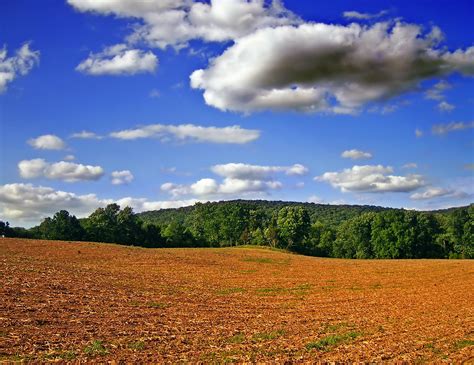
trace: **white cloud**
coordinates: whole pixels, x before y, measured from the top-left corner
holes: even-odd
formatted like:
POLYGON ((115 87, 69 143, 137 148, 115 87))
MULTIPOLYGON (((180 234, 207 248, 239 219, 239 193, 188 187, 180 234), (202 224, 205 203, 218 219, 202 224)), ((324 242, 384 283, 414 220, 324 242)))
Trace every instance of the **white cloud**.
POLYGON ((234 196, 241 195, 248 196, 252 194, 265 194, 270 191, 279 189, 283 186, 281 182, 275 180, 275 175, 279 173, 293 176, 306 174, 308 170, 305 166, 298 164, 290 166, 264 166, 239 163, 229 163, 227 164, 215 165, 211 167, 211 171, 215 174, 223 178, 221 183, 212 178, 204 178, 190 185, 176 184, 169 182, 162 185, 161 190, 167 192, 173 197, 177 197, 187 195, 194 195, 200 197, 211 197, 234 196))
POLYGON ((468 194, 462 191, 458 190, 448 189, 437 187, 432 187, 422 192, 415 193, 410 196, 411 199, 416 200, 427 200, 442 197, 460 198, 464 198, 468 196, 468 194))
POLYGON ((273 1, 268 7, 265 0, 213 0, 209 3, 186 0, 143 1, 117 0, 95 1, 87 0, 68 0, 68 3, 81 12, 92 12, 107 15, 114 15, 118 17, 139 20, 141 25, 136 27, 134 31, 128 38, 129 43, 144 42, 152 47, 165 48, 169 45, 179 49, 186 46, 191 39, 201 39, 205 41, 227 41, 236 39, 251 33, 260 28, 289 24, 294 24, 299 21, 294 15, 286 10, 279 1, 273 1))
POLYGON ((117 200, 111 199, 100 199, 94 194, 78 195, 74 193, 55 190, 49 187, 37 186, 30 184, 15 183, 15 184, 0 185, 0 216, 9 220, 12 225, 24 225, 29 226, 37 224, 44 218, 48 216, 52 216, 57 211, 64 209, 79 217, 86 217, 99 207, 116 202, 122 207, 130 206, 137 212, 152 210, 171 208, 176 208, 195 204, 198 200, 194 199, 184 200, 162 201, 153 201, 143 198, 139 198, 125 197, 117 200))
POLYGON ((46 167, 49 165, 44 159, 33 159, 31 160, 23 160, 18 163, 18 167, 19 171, 21 177, 28 179, 36 178, 43 175, 46 167))
POLYGON ((362 166, 356 165, 351 168, 345 169, 339 172, 327 172, 320 176, 315 178, 316 181, 321 181, 330 183, 333 187, 338 188, 343 192, 368 192, 372 193, 391 192, 409 192, 417 189, 425 185, 425 181, 421 175, 412 175, 402 176, 392 175, 394 169, 389 166, 385 167, 381 165, 364 165, 362 166))
POLYGON ((265 192, 271 190, 276 190, 282 188, 282 183, 278 181, 253 180, 245 179, 229 178, 225 178, 219 188, 219 193, 226 194, 244 194, 261 192, 265 192))
POLYGON ((291 166, 286 170, 286 174, 291 176, 294 175, 306 175, 309 171, 309 169, 305 166, 301 164, 295 164, 291 166))
POLYGON ((474 128, 474 122, 466 122, 468 123, 460 122, 450 122, 452 123, 444 124, 438 124, 433 126, 432 129, 432 133, 436 135, 443 135, 452 132, 465 130, 474 128))
POLYGON ((120 171, 114 171, 111 173, 112 181, 111 181, 113 185, 117 185, 128 184, 132 182, 134 178, 133 174, 128 170, 124 170, 120 171))
POLYGON ((55 150, 61 150, 66 148, 66 145, 62 139, 54 135, 53 135, 47 134, 49 135, 43 135, 36 138, 29 139, 27 143, 36 149, 55 150))
POLYGON ((217 192, 219 188, 217 182, 213 179, 209 178, 205 178, 198 181, 190 186, 192 193, 193 193, 200 196, 205 195, 203 196, 211 195, 217 193, 217 192))
POLYGON ((415 131, 415 136, 418 138, 422 137, 424 134, 425 133, 421 130, 417 128, 415 131))
POLYGON ((24 76, 28 74, 34 66, 39 64, 40 52, 31 50, 29 43, 25 43, 17 50, 14 56, 7 57, 7 49, 5 45, 1 50, 0 48, 0 94, 7 90, 7 85, 19 76, 24 76))
POLYGON ((140 73, 152 73, 156 71, 158 64, 158 58, 150 51, 146 52, 138 49, 130 49, 126 44, 119 44, 108 47, 103 51, 95 54, 91 53, 88 58, 80 63, 76 68, 77 71, 94 76, 103 75, 134 75, 140 73))
POLYGON ((64 157, 65 162, 66 161, 71 161, 75 160, 75 156, 71 154, 67 155, 64 157))
POLYGON ((435 84, 429 89, 425 93, 425 98, 438 101, 437 107, 439 111, 444 112, 449 112, 455 109, 454 105, 449 103, 445 100, 445 96, 444 92, 452 88, 451 84, 444 80, 441 80, 435 84))
POLYGON ((445 112, 449 112, 455 109, 455 107, 454 105, 449 103, 445 101, 441 101, 437 106, 440 111, 445 112))
POLYGON ((138 198, 126 197, 118 200, 115 202, 122 207, 129 206, 133 208, 135 212, 140 212, 145 211, 165 209, 178 208, 193 205, 198 202, 206 202, 207 200, 188 199, 184 200, 175 200, 155 201, 151 201, 147 199, 143 198, 138 198))
POLYGON ((300 164, 295 164, 291 166, 267 166, 253 165, 241 163, 229 163, 227 164, 221 164, 212 166, 211 171, 220 176, 232 179, 253 180, 271 180, 275 173, 284 173, 288 175, 305 175, 309 170, 304 166, 300 164))
POLYGON ((191 193, 191 189, 189 186, 171 183, 172 182, 168 182, 161 185, 160 189, 165 192, 169 193, 172 197, 176 197, 190 194, 191 193))
POLYGON ((293 110, 309 112, 357 113, 366 103, 387 99, 418 88, 420 81, 449 74, 455 71, 470 75, 474 73, 474 47, 464 50, 457 50, 451 53, 440 47, 441 35, 439 29, 435 27, 428 33, 423 33, 421 27, 413 24, 382 22, 369 27, 353 23, 347 26, 318 23, 308 23, 297 26, 283 26, 275 28, 264 28, 239 39, 222 54, 211 61, 207 69, 196 70, 190 77, 191 87, 205 91, 203 95, 206 103, 219 109, 246 112, 262 110, 293 110))
POLYGON ((152 98, 159 98, 161 95, 160 91, 156 89, 152 89, 149 93, 149 97, 152 98))
POLYGON ((415 169, 419 166, 415 163, 411 162, 411 163, 404 164, 402 167, 402 168, 407 169, 415 169))
POLYGON ((341 157, 345 158, 349 158, 355 160, 365 159, 369 159, 372 158, 372 154, 368 152, 361 151, 356 149, 351 149, 353 150, 347 150, 342 152, 341 157))
POLYGON ((237 125, 225 127, 207 127, 190 124, 173 125, 153 124, 130 129, 114 132, 110 134, 111 137, 126 140, 132 140, 142 138, 158 138, 164 140, 171 138, 180 141, 186 141, 203 142, 223 144, 243 144, 251 142, 259 138, 261 132, 257 130, 244 129, 237 125))
POLYGON ((363 13, 356 11, 345 11, 343 14, 344 17, 348 19, 368 20, 371 19, 379 18, 387 14, 388 14, 388 10, 383 10, 379 12, 374 14, 367 13, 363 13))
POLYGON ((315 195, 311 195, 307 200, 307 202, 312 203, 319 204, 323 204, 324 202, 325 201, 321 198, 315 195))
POLYGON ((73 133, 70 137, 70 138, 85 139, 102 139, 103 137, 96 134, 96 133, 88 131, 83 130, 83 131, 77 133, 73 133))
POLYGON ((439 101, 444 100, 445 97, 444 92, 447 90, 452 88, 451 84, 444 80, 442 80, 435 84, 432 88, 428 89, 425 93, 425 97, 428 99, 435 100, 439 101))
POLYGON ((71 162, 62 161, 54 163, 47 162, 43 159, 34 159, 30 160, 23 160, 18 163, 19 172, 21 177, 28 179, 43 177, 49 179, 62 180, 68 182, 85 181, 98 180, 103 176, 104 172, 101 166, 95 166, 78 164, 71 162))
POLYGON ((161 190, 168 193, 174 198, 189 195, 193 195, 199 197, 212 197, 214 198, 228 196, 236 196, 237 193, 246 196, 256 193, 265 193, 271 190, 281 189, 282 185, 279 181, 265 180, 239 179, 235 178, 226 178, 220 183, 211 178, 203 178, 192 184, 188 185, 169 183, 171 182, 165 183, 161 186, 161 190))

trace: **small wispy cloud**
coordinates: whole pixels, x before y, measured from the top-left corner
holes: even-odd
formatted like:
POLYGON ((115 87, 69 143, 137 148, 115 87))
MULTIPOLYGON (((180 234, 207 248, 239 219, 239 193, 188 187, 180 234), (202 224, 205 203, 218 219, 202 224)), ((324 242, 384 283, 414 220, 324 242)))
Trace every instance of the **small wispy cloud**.
POLYGON ((355 11, 347 11, 343 12, 343 16, 347 19, 367 20, 379 18, 384 16, 388 14, 390 12, 387 10, 383 10, 377 13, 366 13, 355 11))
POLYGON ((472 122, 453 122, 445 124, 439 124, 433 125, 432 129, 432 133, 435 135, 444 135, 448 133, 459 131, 461 131, 474 128, 474 121, 472 122))
POLYGON ((347 150, 342 152, 341 157, 345 158, 349 158, 355 160, 365 159, 369 159, 372 158, 372 154, 369 152, 365 152, 360 150, 354 149, 350 149, 352 150, 347 150))
POLYGON ((85 139, 102 139, 103 137, 93 132, 83 130, 83 131, 75 133, 73 133, 70 137, 70 138, 85 139))

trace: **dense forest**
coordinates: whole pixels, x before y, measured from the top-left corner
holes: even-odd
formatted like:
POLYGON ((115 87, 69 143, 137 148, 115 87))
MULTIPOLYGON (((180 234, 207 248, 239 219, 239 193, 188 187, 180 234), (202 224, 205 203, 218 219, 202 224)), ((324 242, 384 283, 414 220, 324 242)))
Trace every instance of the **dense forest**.
POLYGON ((39 238, 57 240, 107 242, 148 247, 216 247, 246 245, 256 245, 287 249, 296 252, 315 256, 352 258, 474 258, 474 205, 441 211, 422 212, 367 206, 336 206, 308 203, 235 200, 215 203, 198 203, 191 207, 153 211, 135 214, 129 206, 122 209, 116 204, 111 204, 104 208, 99 208, 87 218, 79 219, 63 210, 46 219, 38 226, 29 229, 10 227, 8 223, 0 221, 0 234, 9 237, 39 238))

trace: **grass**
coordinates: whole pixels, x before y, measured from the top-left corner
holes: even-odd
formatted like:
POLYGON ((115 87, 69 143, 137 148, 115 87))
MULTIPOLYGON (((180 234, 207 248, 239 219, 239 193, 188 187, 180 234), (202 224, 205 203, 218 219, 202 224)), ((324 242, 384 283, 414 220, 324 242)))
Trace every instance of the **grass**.
POLYGON ((250 258, 245 258, 241 261, 248 262, 263 263, 268 264, 277 263, 277 261, 273 259, 269 258, 264 258, 252 257, 248 257, 250 258))
POLYGON ((282 336, 286 333, 285 332, 284 330, 277 330, 275 331, 259 333, 253 335, 252 340, 257 341, 264 341, 273 340, 282 336))
POLYGON ((458 341, 454 344, 455 348, 459 350, 465 348, 465 347, 474 346, 474 341, 472 340, 463 339, 463 340, 458 341))
POLYGON ((227 341, 228 343, 239 344, 244 342, 245 340, 245 335, 241 333, 239 333, 233 336, 228 338, 227 341))
POLYGON ((357 332, 348 332, 348 333, 340 335, 335 334, 324 337, 319 340, 311 342, 306 345, 306 349, 309 350, 315 349, 324 351, 343 343, 349 342, 360 336, 361 334, 357 332))
POLYGON ((279 293, 285 291, 286 289, 279 287, 271 287, 269 288, 260 288, 256 290, 258 294, 259 293, 262 294, 275 293, 279 293))
POLYGON ((266 296, 275 295, 279 293, 294 293, 298 295, 302 295, 307 294, 308 290, 312 288, 312 284, 303 284, 292 288, 272 287, 262 288, 256 289, 257 295, 261 295, 266 296))
POLYGON ((268 264, 283 265, 287 265, 291 262, 289 258, 285 259, 277 259, 266 257, 246 257, 241 260, 241 261, 246 262, 250 262, 262 264, 268 264))
POLYGON ((106 355, 109 351, 104 347, 103 342, 98 340, 94 340, 93 342, 84 349, 84 353, 90 356, 102 355, 106 355))
POLYGON ((131 349, 136 350, 142 351, 145 347, 145 342, 141 341, 135 341, 130 343, 129 343, 128 347, 131 349))
POLYGON ((262 250, 278 252, 283 253, 293 254, 293 252, 286 249, 273 247, 256 245, 240 245, 238 246, 234 246, 231 248, 248 249, 258 249, 262 250))
POLYGON ((73 351, 62 351, 60 352, 54 352, 47 354, 46 354, 42 357, 47 360, 55 360, 59 359, 64 360, 68 360, 70 361, 75 359, 76 357, 76 353, 73 351))
POLYGON ((340 329, 345 327, 349 327, 352 326, 348 323, 343 322, 339 323, 330 325, 331 324, 329 324, 325 326, 324 331, 335 332, 340 329))

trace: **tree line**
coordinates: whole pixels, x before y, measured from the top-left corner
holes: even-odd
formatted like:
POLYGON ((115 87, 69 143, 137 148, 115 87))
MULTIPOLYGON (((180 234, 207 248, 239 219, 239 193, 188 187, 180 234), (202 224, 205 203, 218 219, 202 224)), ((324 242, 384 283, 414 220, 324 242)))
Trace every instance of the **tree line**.
POLYGON ((474 203, 467 207, 457 208, 442 212, 421 212, 373 207, 327 206, 310 206, 294 203, 286 205, 282 202, 258 203, 246 201, 234 201, 214 203, 198 203, 191 208, 164 211, 160 213, 135 214, 130 207, 121 208, 116 204, 111 204, 103 208, 99 208, 86 218, 78 219, 63 209, 51 217, 46 218, 39 226, 28 229, 9 226, 7 222, 0 221, 0 234, 9 237, 21 237, 56 240, 105 242, 148 247, 219 247, 243 245, 255 245, 281 248, 304 254, 327 257, 368 259, 373 258, 474 258, 474 203))

